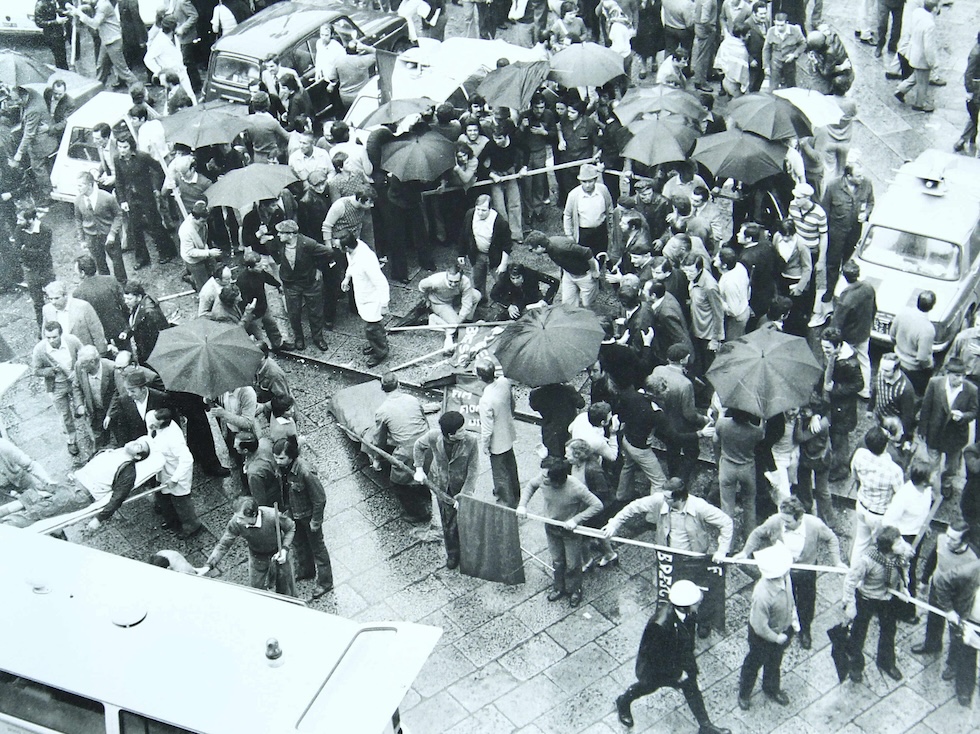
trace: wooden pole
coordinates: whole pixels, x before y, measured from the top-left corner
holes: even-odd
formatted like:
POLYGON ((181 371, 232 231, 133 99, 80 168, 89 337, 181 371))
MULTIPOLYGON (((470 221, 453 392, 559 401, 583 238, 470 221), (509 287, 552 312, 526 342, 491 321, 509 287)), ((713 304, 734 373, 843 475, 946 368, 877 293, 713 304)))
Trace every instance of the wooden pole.
POLYGON ((197 294, 195 290, 188 290, 180 292, 163 296, 156 299, 158 304, 159 303, 172 300, 186 296, 197 294))
MULTIPOLYGON (((355 437, 359 442, 371 452, 376 454, 387 461, 392 465, 404 472, 410 474, 414 474, 414 469, 387 452, 362 437, 355 437)), ((430 490, 441 503, 449 505, 455 505, 457 500, 443 491, 426 478, 423 482, 423 486, 430 490)))
MULTIPOLYGON (((575 161, 557 164, 527 171, 528 172, 511 174, 500 177, 495 181, 491 180, 476 181, 469 189, 480 187, 490 186, 499 183, 514 180, 518 180, 532 176, 569 168, 578 167, 587 163, 594 163, 595 158, 588 158, 575 161)), ((455 187, 444 187, 421 192, 423 197, 437 195, 454 191, 464 190, 463 187, 455 187)))
POLYGON ((472 323, 461 323, 457 325, 431 325, 427 324, 406 326, 388 327, 387 330, 389 333, 413 331, 422 331, 426 330, 439 331, 454 330, 458 328, 507 326, 516 322, 512 320, 505 321, 478 322, 472 323))
POLYGON ((434 351, 400 364, 391 368, 390 371, 395 372, 442 354, 446 352, 446 347, 442 347, 439 349, 434 351))

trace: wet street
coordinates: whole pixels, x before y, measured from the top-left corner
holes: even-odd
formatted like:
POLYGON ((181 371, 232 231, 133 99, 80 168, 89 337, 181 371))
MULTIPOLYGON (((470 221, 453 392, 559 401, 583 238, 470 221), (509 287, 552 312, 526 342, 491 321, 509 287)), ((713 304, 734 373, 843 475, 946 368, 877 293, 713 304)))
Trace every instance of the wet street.
MULTIPOLYGON (((336 424, 328 409, 331 393, 366 379, 361 322, 343 307, 335 330, 327 334, 330 350, 280 358, 301 414, 299 431, 308 439, 303 451, 317 467, 328 497, 323 530, 333 567, 336 589, 310 606, 362 621, 409 620, 441 627, 443 638, 402 705, 403 719, 413 734, 599 734, 625 731, 616 718, 614 699, 631 682, 641 631, 655 608, 655 563, 649 551, 629 546, 618 547, 620 563, 585 575, 583 604, 572 610, 566 600, 546 601, 551 573, 532 557, 549 559, 542 525, 528 520, 521 527, 527 583, 510 587, 477 580, 446 569, 443 542, 425 542, 404 519, 383 474, 373 470, 336 424)), ((840 621, 841 576, 823 574, 819 581, 812 651, 791 643, 783 662, 783 686, 791 702, 783 708, 756 691, 750 711, 739 711, 736 695, 739 669, 747 648, 746 627, 753 580, 734 567, 727 576, 727 631, 697 642, 700 682, 712 720, 741 734, 879 733, 942 734, 980 730, 980 703, 967 710, 957 704, 952 684, 941 680, 943 657, 911 655, 909 647, 923 639, 924 625, 899 624, 897 665, 905 675, 900 684, 881 674, 869 659, 864 682, 838 684, 824 631, 840 621)), ((877 191, 883 191, 896 167, 928 147, 950 150, 966 121, 962 73, 980 25, 980 0, 959 0, 939 16, 940 70, 948 85, 933 88, 935 113, 927 115, 898 104, 871 47, 858 44, 853 36, 854 3, 828 2, 824 14, 842 36, 858 72, 851 95, 859 105, 853 147, 860 149, 877 191)), ((221 481, 196 472, 193 496, 206 531, 186 543, 161 527, 149 501, 133 502, 97 532, 79 524, 68 530, 69 540, 143 561, 160 548, 176 549, 201 566, 228 521, 240 490, 235 477, 221 481)), ((58 418, 39 381, 26 376, 3 396, 0 414, 14 441, 61 478, 72 469, 58 418)), ((636 732, 693 733, 698 729, 680 692, 664 689, 633 704, 636 732)), ((0 295, 0 331, 21 362, 28 363, 37 337, 30 300, 24 292, 0 295)), ((65 279, 78 252, 70 207, 57 203, 45 220, 55 231, 55 271, 65 279)), ((388 368, 439 348, 441 335, 414 332, 392 336, 388 368)), ((540 429, 521 422, 516 452, 522 481, 537 473, 540 429)), ((188 290, 173 264, 140 272, 152 296, 175 294, 188 290)), ((418 271, 408 286, 392 283, 391 318, 405 315, 417 302, 418 271)), ((237 544, 223 563, 222 580, 246 583, 245 544, 237 544)), ((187 321, 197 314, 197 297, 185 295, 166 300, 162 307, 173 322, 187 321)), ((844 552, 849 549, 852 503, 842 502, 839 524, 844 552)), ((477 495, 492 499, 489 464, 484 460, 477 495)), ((406 382, 422 382, 431 362, 401 371, 406 382)), ((545 260, 520 247, 516 259, 545 268, 545 260)), ((873 653, 878 625, 873 624, 865 650, 873 653)), ((314 582, 299 582, 300 596, 309 597, 314 582)), ((705 466, 701 485, 714 482, 713 469, 705 466)), ((518 409, 528 413, 525 389, 521 392, 518 409)), ((553 213, 547 231, 555 233, 560 225, 553 213)), ((445 248, 437 253, 441 265, 451 257, 445 248)), ((529 511, 541 511, 541 498, 534 499, 529 511)), ((439 402, 442 393, 430 393, 425 400, 439 402)))

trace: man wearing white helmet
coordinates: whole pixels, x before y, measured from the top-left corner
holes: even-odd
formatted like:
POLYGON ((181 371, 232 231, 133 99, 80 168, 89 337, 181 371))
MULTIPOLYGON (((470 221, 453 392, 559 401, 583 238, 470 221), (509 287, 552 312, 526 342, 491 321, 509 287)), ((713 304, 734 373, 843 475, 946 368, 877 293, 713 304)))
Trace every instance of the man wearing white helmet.
POLYGON ((637 655, 636 670, 637 681, 615 700, 619 719, 624 726, 633 727, 634 721, 630 708, 633 701, 666 686, 681 690, 699 726, 699 734, 730 734, 730 730, 711 724, 697 680, 698 670, 694 651, 697 609, 703 597, 701 589, 690 580, 678 580, 671 586, 668 596, 670 604, 661 604, 646 625, 637 655))

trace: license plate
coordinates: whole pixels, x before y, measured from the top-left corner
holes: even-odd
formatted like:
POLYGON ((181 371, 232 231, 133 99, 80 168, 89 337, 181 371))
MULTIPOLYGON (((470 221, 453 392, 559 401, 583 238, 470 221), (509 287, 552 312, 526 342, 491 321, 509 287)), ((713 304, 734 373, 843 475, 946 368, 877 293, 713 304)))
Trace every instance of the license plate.
POLYGON ((5 28, 17 28, 17 23, 12 21, 0 21, 0 27, 5 28))

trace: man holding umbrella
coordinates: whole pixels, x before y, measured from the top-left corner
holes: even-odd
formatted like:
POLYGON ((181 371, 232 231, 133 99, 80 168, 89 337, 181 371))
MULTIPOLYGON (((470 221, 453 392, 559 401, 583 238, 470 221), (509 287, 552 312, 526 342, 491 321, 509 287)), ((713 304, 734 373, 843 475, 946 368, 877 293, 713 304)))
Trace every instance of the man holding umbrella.
POLYGON ((634 721, 630 706, 634 700, 664 687, 680 688, 699 726, 699 734, 730 734, 730 730, 711 724, 697 680, 698 668, 696 660, 694 631, 698 608, 703 598, 702 590, 690 580, 678 580, 671 586, 668 596, 669 604, 660 604, 646 626, 637 655, 636 668, 637 682, 629 686, 625 692, 615 700, 619 719, 625 727, 634 727, 634 721))

